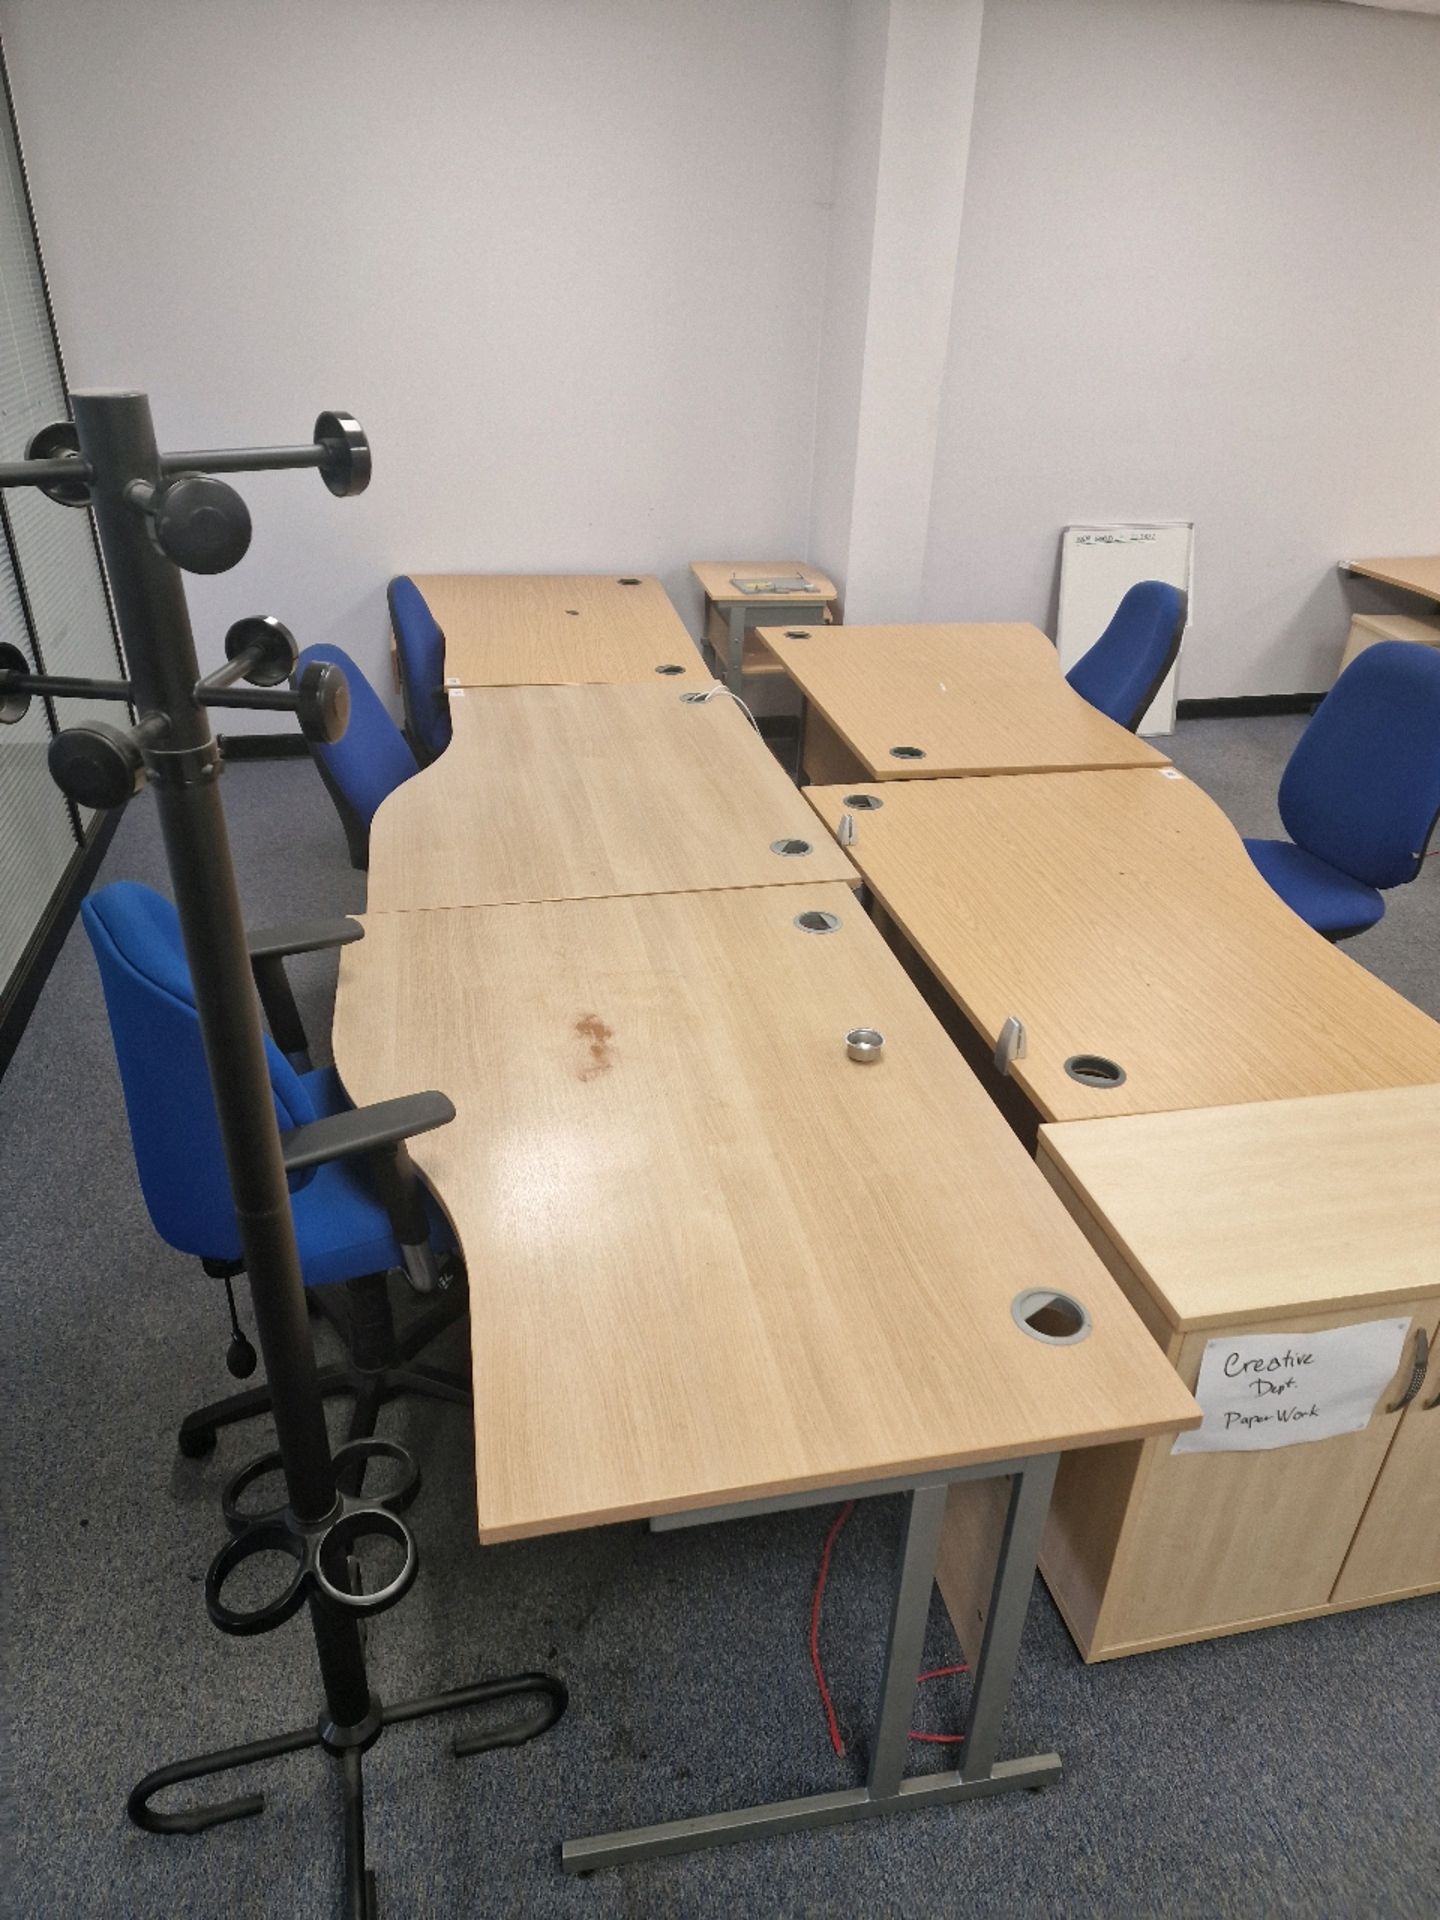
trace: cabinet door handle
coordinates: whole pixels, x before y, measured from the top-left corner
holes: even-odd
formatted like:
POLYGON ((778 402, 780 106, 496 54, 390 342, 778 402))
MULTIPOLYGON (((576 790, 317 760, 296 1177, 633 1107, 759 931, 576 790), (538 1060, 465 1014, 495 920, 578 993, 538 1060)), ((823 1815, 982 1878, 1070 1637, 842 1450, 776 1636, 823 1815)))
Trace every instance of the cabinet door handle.
POLYGON ((1428 1368, 1429 1342, 1424 1326, 1417 1327, 1415 1353, 1411 1374, 1404 1391, 1398 1401, 1385 1410, 1390 1413, 1400 1413, 1414 1400, 1422 1385, 1428 1368))

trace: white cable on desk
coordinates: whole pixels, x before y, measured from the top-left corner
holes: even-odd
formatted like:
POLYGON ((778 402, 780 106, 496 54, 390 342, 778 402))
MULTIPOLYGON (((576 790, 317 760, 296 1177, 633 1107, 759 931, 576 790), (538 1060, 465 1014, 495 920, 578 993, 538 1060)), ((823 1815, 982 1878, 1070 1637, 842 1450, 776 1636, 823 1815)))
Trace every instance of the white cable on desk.
POLYGON ((707 704, 715 695, 720 694, 732 699, 740 708, 758 735, 760 731, 758 724, 751 710, 741 697, 723 685, 717 683, 709 692, 693 697, 693 704, 707 704))

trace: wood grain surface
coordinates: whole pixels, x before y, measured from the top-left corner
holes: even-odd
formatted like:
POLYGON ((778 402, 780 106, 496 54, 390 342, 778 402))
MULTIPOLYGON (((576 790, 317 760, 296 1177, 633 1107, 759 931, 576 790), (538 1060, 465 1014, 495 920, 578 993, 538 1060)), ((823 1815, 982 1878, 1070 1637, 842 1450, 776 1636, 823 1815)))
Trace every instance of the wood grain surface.
POLYGON ((1440 1026, 1290 912, 1261 878, 1227 818, 1201 790, 1170 768, 806 789, 806 797, 833 831, 852 792, 865 791, 884 801, 878 812, 854 812, 858 836, 848 851, 866 882, 990 1048, 1011 1014, 1026 1026, 1027 1052, 1012 1073, 1043 1119, 1077 1119, 1440 1082, 1440 1026), (1083 1055, 1108 1057, 1125 1071, 1124 1084, 1096 1088, 1072 1079, 1065 1062, 1083 1055))
POLYGON ((1196 1424, 1193 1401, 844 887, 831 884, 368 916, 364 940, 344 950, 334 1029, 336 1065, 357 1102, 434 1085, 454 1099, 458 1119, 411 1148, 452 1219, 468 1259, 480 1534, 487 1541, 1075 1446, 1196 1424), (1093 1331, 1075 1345, 1046 1345, 1016 1324, 1011 1303, 1030 1288, 1069 1290, 1092 1314, 1093 1331), (883 1059, 864 1066, 847 1057, 845 1032, 864 1023, 885 1033, 883 1059), (802 932, 795 916, 823 909, 841 921, 833 933, 802 932))

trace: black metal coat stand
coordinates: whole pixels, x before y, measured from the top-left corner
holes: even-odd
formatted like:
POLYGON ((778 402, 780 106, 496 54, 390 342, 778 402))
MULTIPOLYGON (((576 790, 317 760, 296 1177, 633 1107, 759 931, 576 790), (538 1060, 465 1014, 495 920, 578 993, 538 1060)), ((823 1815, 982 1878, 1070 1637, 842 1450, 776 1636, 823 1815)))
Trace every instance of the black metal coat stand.
POLYGON ((227 635, 228 665, 201 679, 180 571, 220 572, 237 563, 249 546, 250 522, 244 502, 214 473, 315 466, 333 493, 357 494, 369 480, 370 456, 362 429, 345 414, 321 414, 310 446, 163 455, 156 448, 148 397, 132 391, 74 393, 74 418, 34 436, 24 461, 0 465, 0 486, 37 485, 63 505, 93 507, 130 675, 129 681, 99 682, 33 674, 18 649, 0 644, 0 720, 20 719, 33 693, 130 701, 138 717, 128 730, 92 724, 58 733, 49 749, 52 774, 69 797, 89 806, 121 806, 147 778, 153 786, 192 980, 274 1413, 279 1449, 247 1467, 225 1490, 222 1509, 232 1537, 208 1569, 205 1600, 214 1624, 233 1635, 263 1634, 308 1609, 325 1701, 316 1725, 178 1762, 145 1775, 128 1796, 129 1816, 149 1831, 192 1833, 263 1810, 259 1792, 171 1812, 150 1805, 160 1790, 319 1745, 337 1762, 341 1778, 347 1920, 376 1920, 375 1876, 366 1866, 361 1756, 387 1725, 521 1695, 536 1702, 527 1718, 453 1743, 457 1755, 521 1744, 553 1725, 567 1705, 563 1682, 539 1672, 486 1681, 387 1707, 370 1688, 362 1623, 401 1600, 418 1570, 414 1539, 400 1514, 418 1490, 419 1474, 401 1446, 378 1439, 358 1441, 332 1455, 323 1415, 279 1133, 218 782, 222 764, 205 709, 210 705, 291 709, 312 738, 337 739, 348 720, 348 689, 336 667, 314 667, 289 687, 295 644, 278 620, 241 620, 227 635), (259 1552, 288 1554, 296 1570, 286 1592, 264 1607, 242 1611, 226 1605, 222 1588, 238 1566, 259 1552), (361 1591, 354 1556, 359 1542, 379 1537, 400 1554, 400 1569, 379 1591, 361 1591), (383 1497, 349 1493, 371 1459, 388 1459, 399 1484, 383 1497), (267 1513, 246 1509, 246 1488, 281 1470, 287 1503, 267 1513))

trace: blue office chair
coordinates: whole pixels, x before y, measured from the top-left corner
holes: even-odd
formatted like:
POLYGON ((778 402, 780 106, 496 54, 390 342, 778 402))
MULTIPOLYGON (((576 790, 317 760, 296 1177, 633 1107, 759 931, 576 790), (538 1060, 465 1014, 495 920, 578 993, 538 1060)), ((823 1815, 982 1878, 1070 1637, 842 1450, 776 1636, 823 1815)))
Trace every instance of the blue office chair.
POLYGON ((291 682, 296 685, 310 661, 334 663, 343 669, 349 685, 350 711, 346 732, 333 743, 310 741, 311 755, 333 800, 345 831, 352 865, 362 870, 368 867, 369 829, 376 809, 389 794, 419 770, 415 755, 364 673, 341 647, 318 643, 305 649, 298 657, 291 682))
MULTIPOLYGON (((420 1288, 431 1289, 454 1267, 453 1240, 418 1182, 403 1142, 454 1117, 445 1096, 426 1092, 356 1110, 347 1099, 333 1069, 308 1069, 302 1049, 304 1036, 283 976, 283 955, 346 943, 361 935, 356 921, 340 921, 250 935, 252 964, 272 1031, 265 1044, 289 1181, 294 1225, 308 1297, 340 1331, 349 1351, 345 1362, 319 1370, 321 1393, 354 1395, 350 1438, 369 1437, 383 1402, 407 1392, 468 1405, 471 1396, 465 1376, 412 1362, 415 1355, 464 1312, 464 1288, 456 1284, 397 1337, 385 1276, 400 1266, 420 1288)), ((225 1281, 232 1323, 231 1370, 244 1377, 256 1363, 236 1317, 232 1283, 244 1264, 179 919, 169 900, 143 885, 120 881, 87 898, 81 910, 99 969, 116 1050, 139 1177, 152 1224, 171 1247, 199 1258, 208 1274, 225 1281)), ((197 1458, 214 1448, 218 1428, 271 1409, 268 1388, 236 1394, 187 1416, 178 1432, 181 1453, 197 1458)))
POLYGON ((1187 616, 1187 595, 1167 582, 1144 581, 1127 590, 1105 630, 1067 676, 1068 684, 1093 706, 1133 733, 1178 656, 1187 616))
POLYGON ((431 763, 449 746, 452 732, 450 710, 444 684, 446 638, 416 584, 407 576, 397 576, 389 582, 387 597, 400 671, 407 740, 422 766, 431 763))
POLYGON ((1440 813, 1440 651, 1410 642, 1386 641, 1365 649, 1346 668, 1311 719, 1289 759, 1278 792, 1279 813, 1290 840, 1246 839, 1245 845, 1259 871, 1278 895, 1313 928, 1334 941, 1362 932, 1384 917, 1382 891, 1415 879, 1440 813))

